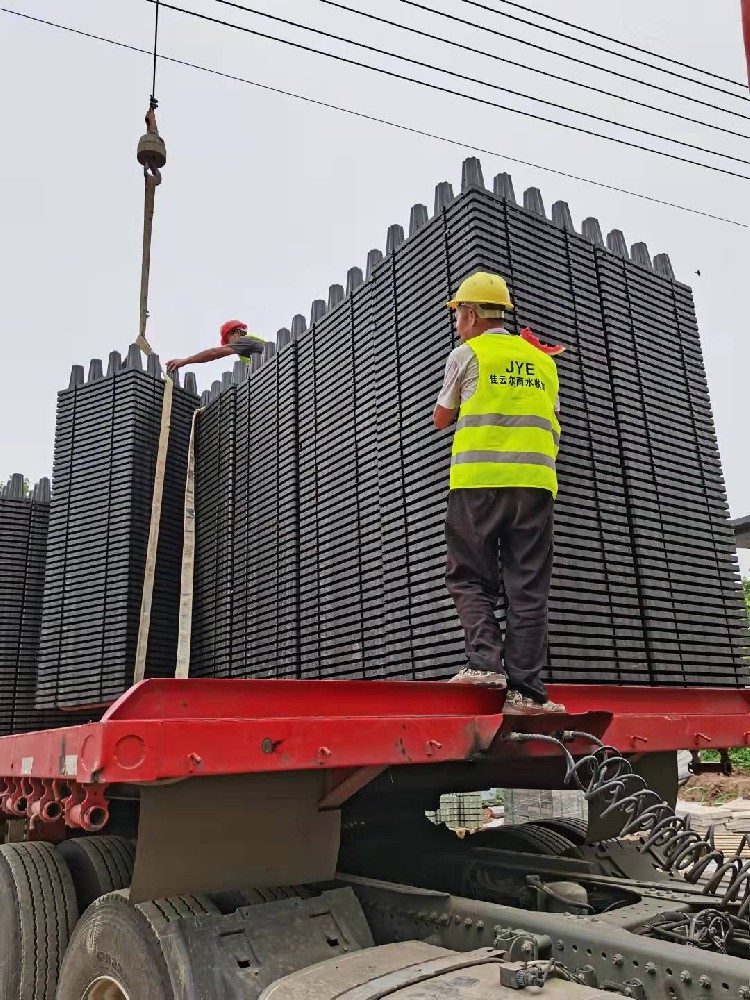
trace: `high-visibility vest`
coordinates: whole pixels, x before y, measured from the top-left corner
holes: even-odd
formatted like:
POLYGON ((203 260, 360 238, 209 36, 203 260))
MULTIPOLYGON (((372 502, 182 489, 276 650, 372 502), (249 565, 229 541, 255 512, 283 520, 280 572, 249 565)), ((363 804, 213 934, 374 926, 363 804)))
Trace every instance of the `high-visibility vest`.
POLYGON ((487 333, 467 341, 478 361, 479 377, 476 391, 460 408, 454 436, 450 480, 451 489, 463 488, 530 487, 545 489, 557 496, 556 460, 559 444, 560 426, 555 410, 559 387, 556 365, 553 359, 517 336, 487 333))

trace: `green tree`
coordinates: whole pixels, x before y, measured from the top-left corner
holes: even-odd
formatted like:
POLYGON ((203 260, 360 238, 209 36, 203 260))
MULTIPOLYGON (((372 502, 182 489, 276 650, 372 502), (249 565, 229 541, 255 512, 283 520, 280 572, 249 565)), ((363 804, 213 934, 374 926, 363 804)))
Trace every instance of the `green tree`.
POLYGON ((748 617, 750 618, 750 578, 742 577, 742 584, 748 617))

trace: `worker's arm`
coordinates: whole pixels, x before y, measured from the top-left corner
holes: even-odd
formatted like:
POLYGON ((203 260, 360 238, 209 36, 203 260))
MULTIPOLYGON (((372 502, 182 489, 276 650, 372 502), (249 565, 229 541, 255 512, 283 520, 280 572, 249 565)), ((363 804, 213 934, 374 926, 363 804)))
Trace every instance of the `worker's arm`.
POLYGON ((190 356, 179 359, 173 359, 167 362, 167 372, 171 373, 181 368, 191 364, 197 364, 209 362, 225 357, 230 356, 235 353, 230 345, 226 345, 207 349, 190 356))
POLYGON ((433 425, 439 430, 447 429, 456 419, 461 403, 462 386, 466 377, 468 367, 473 357, 471 349, 462 344, 449 355, 446 363, 444 379, 433 414, 433 425))
POLYGON ((433 425, 439 430, 443 430, 449 427, 455 421, 458 411, 455 409, 451 409, 443 406, 438 403, 435 407, 433 415, 433 425))

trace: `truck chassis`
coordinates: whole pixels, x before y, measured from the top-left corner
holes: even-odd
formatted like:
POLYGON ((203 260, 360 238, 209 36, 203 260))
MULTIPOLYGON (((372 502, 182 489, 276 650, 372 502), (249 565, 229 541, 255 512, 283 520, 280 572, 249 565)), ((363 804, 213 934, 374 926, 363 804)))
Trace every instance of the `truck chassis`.
POLYGON ((144 682, 130 690, 96 723, 0 739, 0 806, 7 834, 0 850, 0 1000, 183 1000, 218 997, 293 1000, 474 997, 489 1000, 522 991, 569 998, 621 995, 639 998, 750 997, 750 865, 739 855, 728 859, 674 818, 668 804, 677 790, 674 751, 748 745, 748 693, 743 689, 669 689, 557 685, 550 693, 569 707, 564 719, 504 719, 499 697, 491 691, 429 683, 169 680, 144 682), (590 803, 590 827, 553 820, 483 831, 461 839, 424 817, 443 792, 491 787, 580 787, 590 803))

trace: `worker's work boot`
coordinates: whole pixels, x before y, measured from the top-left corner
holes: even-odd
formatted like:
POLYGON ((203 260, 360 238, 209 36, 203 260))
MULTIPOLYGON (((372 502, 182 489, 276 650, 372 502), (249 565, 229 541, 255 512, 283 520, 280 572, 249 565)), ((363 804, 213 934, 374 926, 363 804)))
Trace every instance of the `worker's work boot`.
POLYGON ((459 673, 449 679, 448 683, 453 683, 466 684, 485 687, 489 687, 502 690, 506 688, 507 682, 506 676, 502 673, 491 671, 481 671, 470 668, 463 668, 459 673))
POLYGON ((566 712, 564 705, 547 700, 540 703, 516 690, 511 690, 507 694, 503 708, 503 715, 532 716, 562 714, 566 712))

